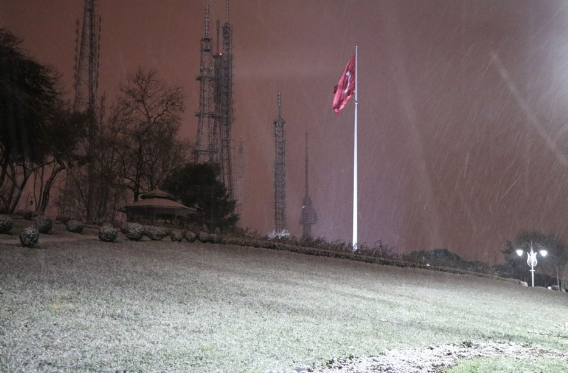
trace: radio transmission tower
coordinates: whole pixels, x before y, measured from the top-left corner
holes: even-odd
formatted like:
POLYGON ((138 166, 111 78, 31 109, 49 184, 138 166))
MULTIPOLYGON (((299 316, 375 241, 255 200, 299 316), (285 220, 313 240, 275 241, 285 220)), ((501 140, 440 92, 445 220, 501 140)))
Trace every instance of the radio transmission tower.
POLYGON ((215 104, 214 100, 215 94, 215 82, 214 69, 212 40, 209 36, 209 6, 207 6, 205 12, 205 36, 201 39, 200 68, 200 74, 197 78, 200 84, 199 112, 196 114, 198 118, 198 127, 195 158, 196 163, 203 162, 218 163, 218 147, 219 138, 215 116, 215 104))
POLYGON ((284 231, 286 228, 286 216, 285 212, 286 208, 286 178, 285 157, 286 153, 285 144, 285 137, 284 126, 285 122, 281 114, 281 94, 279 91, 277 100, 278 108, 278 117, 274 120, 275 134, 275 142, 274 185, 274 196, 275 230, 276 233, 284 231))
POLYGON ((96 0, 85 0, 83 18, 82 22, 77 19, 76 38, 76 47, 75 64, 74 87, 75 94, 73 107, 75 111, 87 111, 94 118, 96 118, 96 110, 99 70, 100 44, 101 18, 96 14, 96 0))
POLYGON ((220 163, 222 171, 223 181, 228 193, 229 197, 233 198, 232 162, 231 157, 231 130, 233 119, 233 95, 232 88, 233 84, 232 47, 232 27, 229 21, 229 1, 226 1, 226 22, 222 28, 222 52, 217 55, 215 70, 217 81, 218 126, 220 134, 220 141, 221 145, 220 154, 220 163))
POLYGON ((309 189, 308 156, 308 134, 306 131, 306 138, 305 161, 305 196, 304 196, 300 220, 300 224, 302 225, 303 229, 303 237, 308 238, 312 237, 311 226, 317 223, 318 217, 309 195, 309 189))
MULTIPOLYGON (((76 34, 75 67, 74 80, 74 92, 73 111, 78 112, 85 112, 88 117, 88 137, 85 146, 85 153, 90 160, 95 148, 95 143, 100 122, 100 112, 97 107, 100 51, 101 17, 96 13, 96 0, 85 0, 82 22, 77 19, 76 34)), ((76 207, 79 191, 79 184, 85 184, 79 180, 83 178, 85 169, 76 168, 67 170, 67 177, 61 210, 61 215, 77 215, 76 207)), ((87 176, 85 193, 86 197, 86 217, 89 221, 93 216, 94 185, 96 181, 93 168, 90 163, 86 171, 87 176)))
POLYGON ((245 149, 244 144, 242 138, 239 142, 237 153, 237 168, 236 173, 237 171, 236 179, 237 177, 236 187, 236 191, 235 195, 236 199, 236 211, 238 215, 242 216, 242 202, 244 198, 244 163, 245 149))
POLYGON ((231 131, 233 120, 233 76, 232 27, 229 21, 229 1, 226 0, 226 22, 222 28, 222 42, 219 41, 221 30, 219 21, 217 21, 217 52, 212 54, 212 42, 209 36, 209 7, 206 8, 206 27, 205 36, 201 42, 201 57, 200 74, 198 78, 200 82, 200 110, 197 114, 199 120, 197 138, 197 150, 195 158, 196 162, 212 162, 220 165, 222 180, 227 190, 229 197, 233 198, 233 187, 231 139, 231 131))

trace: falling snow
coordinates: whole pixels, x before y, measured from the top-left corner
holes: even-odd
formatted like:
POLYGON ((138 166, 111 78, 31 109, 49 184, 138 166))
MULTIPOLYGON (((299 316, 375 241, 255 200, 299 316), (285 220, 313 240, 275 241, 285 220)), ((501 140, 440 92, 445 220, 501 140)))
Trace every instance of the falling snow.
MULTIPOLYGON (((292 0, 284 2, 235 2, 231 7, 234 42, 234 141, 243 140, 246 148, 242 224, 263 234, 274 228, 273 195, 273 139, 274 97, 280 90, 286 98, 285 111, 287 130, 287 225, 292 235, 302 235, 298 218, 303 201, 303 141, 306 130, 310 133, 310 195, 320 217, 313 229, 314 236, 350 241, 352 222, 352 102, 336 117, 331 109, 332 89, 356 44, 359 48, 359 241, 369 243, 380 240, 405 252, 445 247, 469 259, 498 262, 503 244, 524 229, 535 229, 568 238, 567 217, 568 183, 568 9, 562 2, 506 1, 449 1, 437 7, 432 0, 413 2, 372 1, 362 2, 292 0)), ((196 137, 199 87, 199 43, 203 33, 203 10, 211 4, 211 19, 224 18, 224 1, 115 2, 102 0, 97 4, 102 18, 100 88, 112 100, 125 76, 139 66, 157 69, 164 78, 184 88, 187 109, 183 119, 183 134, 192 140, 196 137)), ((2 24, 24 40, 23 46, 40 60, 59 70, 69 93, 72 81, 75 19, 81 16, 81 2, 28 0, 1 3, 2 24)))

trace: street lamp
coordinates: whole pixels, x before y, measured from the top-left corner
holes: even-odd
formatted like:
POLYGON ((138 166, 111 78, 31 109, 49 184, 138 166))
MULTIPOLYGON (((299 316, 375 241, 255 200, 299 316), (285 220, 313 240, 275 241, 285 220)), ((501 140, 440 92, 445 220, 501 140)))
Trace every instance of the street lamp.
MULTIPOLYGON (((543 249, 541 245, 539 244, 536 245, 541 249, 537 252, 536 253, 533 249, 533 245, 532 240, 528 245, 530 249, 530 250, 527 254, 527 265, 531 267, 530 271, 531 271, 532 288, 533 286, 534 288, 534 268, 537 264, 537 254, 539 254, 543 257, 546 257, 548 253, 547 250, 543 249)), ((525 251, 521 249, 517 249, 516 252, 518 256, 522 256, 524 252, 525 251)), ((525 245, 527 244, 526 242, 525 245)))

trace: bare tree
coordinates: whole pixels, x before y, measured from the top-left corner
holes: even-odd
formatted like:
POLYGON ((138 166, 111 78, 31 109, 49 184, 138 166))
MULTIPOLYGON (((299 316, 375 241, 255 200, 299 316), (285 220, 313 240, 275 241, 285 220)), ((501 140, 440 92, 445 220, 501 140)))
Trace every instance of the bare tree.
POLYGON ((192 148, 189 142, 177 139, 177 130, 170 129, 157 134, 152 140, 148 142, 146 149, 145 156, 147 160, 144 166, 143 175, 144 175, 142 188, 149 191, 158 188, 166 178, 170 176, 174 170, 183 166, 189 158, 191 154, 192 148))
POLYGON ((143 191, 157 187, 170 173, 172 169, 184 164, 188 154, 188 145, 176 139, 180 123, 180 115, 184 112, 183 96, 181 88, 176 86, 169 86, 159 79, 155 70, 146 71, 139 68, 136 73, 129 75, 127 83, 120 86, 120 96, 116 105, 113 109, 109 122, 109 128, 112 138, 112 148, 118 161, 119 172, 115 183, 130 190, 134 196, 134 201, 138 200, 140 195, 143 191))
POLYGON ((114 215, 119 203, 123 200, 124 188, 116 182, 121 163, 113 149, 114 138, 107 127, 103 125, 97 133, 95 138, 91 139, 92 150, 75 172, 68 174, 67 182, 72 186, 65 189, 65 200, 60 203, 66 204, 67 212, 73 216, 81 216, 88 221, 109 221, 114 219, 114 215), (69 205, 74 206, 73 211, 69 210, 69 205))
POLYGON ((74 166, 74 164, 82 157, 78 152, 78 146, 81 141, 87 135, 86 128, 87 118, 84 113, 75 113, 71 111, 70 105, 62 105, 55 111, 50 125, 43 134, 43 140, 50 144, 50 150, 45 160, 35 172, 34 183, 34 192, 38 192, 40 198, 36 198, 36 211, 40 213, 44 213, 50 201, 51 191, 55 183, 62 171, 74 166))

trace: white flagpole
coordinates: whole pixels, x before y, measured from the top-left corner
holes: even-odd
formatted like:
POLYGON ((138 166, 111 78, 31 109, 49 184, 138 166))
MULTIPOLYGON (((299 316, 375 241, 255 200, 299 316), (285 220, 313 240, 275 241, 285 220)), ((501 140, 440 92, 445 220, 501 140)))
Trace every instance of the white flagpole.
POLYGON ((355 252, 357 249, 357 229, 358 231, 357 225, 358 217, 357 208, 358 202, 357 175, 357 134, 357 111, 358 101, 357 96, 358 86, 357 82, 358 76, 357 70, 358 66, 358 54, 358 48, 356 45, 355 50, 355 99, 354 122, 354 172, 353 207, 353 251, 355 252))

